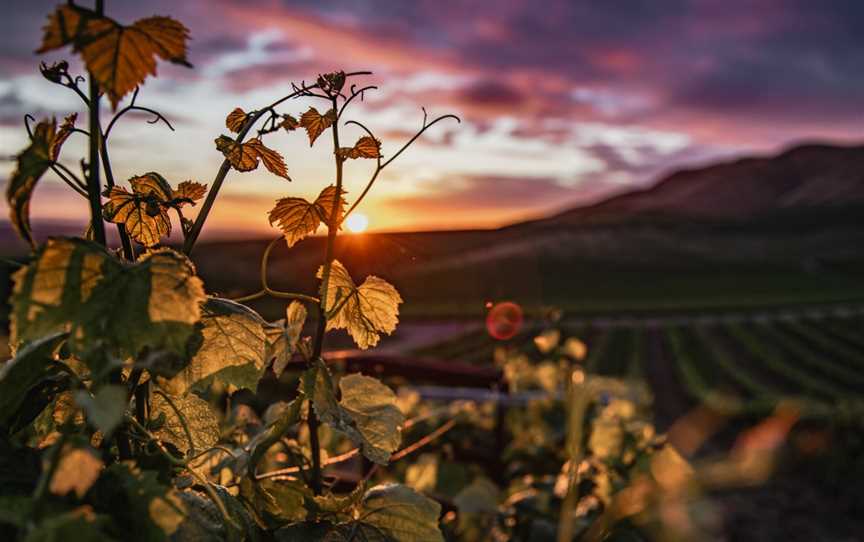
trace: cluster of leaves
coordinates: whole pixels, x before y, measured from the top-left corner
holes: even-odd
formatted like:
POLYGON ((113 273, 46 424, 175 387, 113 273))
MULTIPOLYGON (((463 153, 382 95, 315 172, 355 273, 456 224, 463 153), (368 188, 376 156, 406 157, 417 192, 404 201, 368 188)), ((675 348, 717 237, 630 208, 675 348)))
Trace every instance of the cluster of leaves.
POLYGON ((186 66, 187 28, 169 17, 149 17, 126 26, 94 10, 70 4, 60 6, 49 16, 39 53, 69 46, 80 56, 96 88, 85 96, 65 61, 41 70, 47 80, 74 90, 91 110, 89 132, 76 128, 74 113, 58 127, 54 120, 41 120, 30 133, 31 142, 19 155, 6 193, 13 225, 33 249, 32 258, 14 274, 10 338, 14 357, 0 366, 0 539, 153 540, 173 539, 258 540, 441 540, 439 504, 405 485, 358 483, 352 492, 338 493, 322 488, 320 435, 354 448, 352 452, 384 467, 399 449, 405 418, 393 390, 374 378, 353 373, 336 379, 321 356, 324 332, 345 328, 361 349, 369 348, 396 328, 401 297, 390 283, 371 275, 357 286, 347 269, 332 255, 333 239, 347 213, 341 166, 349 159, 377 159, 376 175, 383 167, 380 142, 367 130, 351 148, 338 146, 338 121, 348 102, 368 88, 342 92, 350 73, 327 73, 266 108, 247 113, 238 107, 226 117, 226 127, 237 136, 215 139, 225 160, 211 188, 192 180, 173 185, 155 171, 131 177, 128 188, 114 184, 108 160, 108 136, 115 121, 135 105, 139 85, 156 72, 156 58, 186 66), (289 248, 324 224, 328 231, 328 254, 319 271, 319 296, 272 291, 262 277, 262 293, 290 299, 284 320, 269 322, 243 303, 208 295, 188 255, 228 170, 253 171, 261 164, 275 175, 290 180, 283 155, 263 144, 263 136, 281 130, 291 132, 303 127, 312 146, 323 132, 332 129, 338 178, 311 203, 299 197, 281 198, 269 214, 289 248), (81 238, 53 237, 38 246, 30 229, 29 204, 36 183, 50 170, 92 203, 91 229, 81 238), (245 388, 254 391, 266 370, 279 374, 299 368, 295 396, 253 434, 237 440, 216 399, 245 388), (60 162, 61 145, 75 131, 89 135, 92 156, 102 156, 102 163, 81 164, 86 184, 60 162), (271 476, 258 470, 275 451, 303 441, 290 474, 271 476), (120 256, 89 234, 104 221, 117 224, 122 241, 136 241, 139 254, 128 243, 120 256), (290 97, 324 98, 330 106, 323 114, 311 106, 298 119, 274 109, 290 97), (98 120, 99 97, 106 95, 114 108, 134 89, 132 100, 104 130, 98 120), (163 245, 173 229, 169 211, 175 210, 186 245, 183 253, 163 245), (320 320, 316 337, 303 336, 309 310, 311 305, 320 320), (182 212, 207 196, 207 202, 193 222, 182 212), (267 114, 263 127, 250 140, 244 137, 267 114), (99 168, 105 169, 106 187, 99 186, 99 168))

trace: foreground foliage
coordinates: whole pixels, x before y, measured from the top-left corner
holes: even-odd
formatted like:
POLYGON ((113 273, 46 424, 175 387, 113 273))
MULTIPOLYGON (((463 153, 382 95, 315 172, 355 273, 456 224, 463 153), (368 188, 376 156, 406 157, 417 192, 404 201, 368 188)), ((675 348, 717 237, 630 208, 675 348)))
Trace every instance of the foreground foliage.
POLYGON ((386 465, 400 446, 404 416, 391 389, 374 378, 357 374, 335 378, 321 356, 326 332, 345 328, 362 350, 396 329, 401 298, 393 285, 373 275, 358 283, 334 255, 334 240, 344 219, 357 207, 383 169, 429 127, 451 115, 424 122, 417 135, 384 162, 380 142, 362 123, 342 120, 349 103, 375 88, 347 82, 368 72, 321 74, 314 83, 294 85, 291 94, 255 111, 234 110, 226 117, 226 128, 235 135, 219 135, 214 144, 225 160, 210 187, 190 179, 176 184, 155 170, 131 177, 128 189, 115 183, 109 157, 109 136, 114 123, 129 111, 145 111, 171 126, 160 113, 137 104, 139 85, 156 72, 157 58, 186 66, 187 27, 169 17, 149 17, 127 25, 106 17, 100 0, 94 9, 62 4, 48 18, 39 53, 69 46, 81 58, 89 80, 71 74, 68 61, 40 68, 46 80, 76 92, 88 109, 88 129, 77 127, 74 113, 58 126, 55 119, 26 120, 31 142, 19 155, 7 191, 11 222, 33 249, 32 258, 14 274, 10 339, 14 357, 0 368, 0 531, 3 539, 148 540, 178 539, 237 540, 441 540, 439 503, 404 485, 359 482, 339 493, 323 484, 321 435, 341 440, 377 465, 386 465), (290 196, 278 200, 269 217, 281 232, 262 257, 262 289, 240 301, 268 296, 286 300, 286 319, 271 323, 240 302, 208 295, 189 256, 229 171, 248 172, 261 166, 285 181, 291 181, 284 156, 264 143, 265 136, 304 129, 312 146, 327 131, 331 132, 336 178, 313 202, 290 196), (81 238, 52 237, 39 246, 30 231, 29 204, 36 185, 50 170, 91 205, 90 227, 81 238), (289 248, 325 225, 329 243, 318 274, 321 283, 317 295, 275 291, 266 282, 266 266, 271 252, 281 238, 289 248), (255 390, 267 370, 279 375, 289 369, 298 375, 292 398, 273 407, 267 423, 256 432, 231 432, 233 411, 218 404, 241 388, 255 390), (342 166, 354 159, 375 160, 375 170, 362 194, 347 208, 342 166), (88 137, 91 150, 79 176, 61 162, 62 143, 75 133, 88 137), (293 458, 294 473, 265 477, 258 469, 279 450, 293 458), (296 116, 276 110, 294 97, 325 102, 324 113, 311 106, 296 116), (362 132, 353 146, 340 146, 339 128, 353 123, 362 132), (184 240, 182 252, 166 247, 174 213, 184 240), (106 247, 105 222, 116 225, 122 247, 116 252, 106 247), (103 94, 116 112, 106 127, 99 119, 103 94), (315 315, 315 333, 304 336, 308 314, 315 315), (183 214, 204 201, 194 221, 183 214))

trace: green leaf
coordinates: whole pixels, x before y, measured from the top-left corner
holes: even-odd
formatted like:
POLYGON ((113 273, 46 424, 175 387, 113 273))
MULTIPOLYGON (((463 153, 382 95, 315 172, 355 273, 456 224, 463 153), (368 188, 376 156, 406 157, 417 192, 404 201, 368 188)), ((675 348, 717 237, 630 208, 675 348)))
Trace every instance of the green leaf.
POLYGON ((109 438, 114 429, 121 423, 128 403, 127 389, 123 386, 115 385, 105 385, 100 388, 93 397, 86 391, 82 390, 75 393, 75 402, 84 409, 88 420, 91 424, 102 432, 105 438, 109 438))
POLYGON ((204 300, 203 287, 191 262, 184 256, 170 249, 160 249, 146 254, 133 264, 122 263, 97 244, 80 239, 52 238, 37 251, 35 261, 15 273, 11 317, 11 343, 16 346, 59 331, 70 331, 69 347, 71 352, 88 363, 93 371, 103 370, 106 354, 123 359, 137 356, 144 349, 170 351, 185 358, 188 341, 200 317, 200 303, 204 300))
POLYGON ((60 147, 71 132, 74 125, 76 115, 72 115, 66 119, 58 132, 55 119, 40 121, 33 130, 30 145, 17 156, 17 166, 8 182, 6 196, 10 212, 10 220, 19 235, 31 245, 36 247, 32 238, 29 217, 29 208, 31 195, 37 183, 58 156, 60 147))
POLYGON ((254 444, 248 463, 249 475, 251 477, 256 475, 257 466, 261 459, 266 453, 268 449, 283 438, 289 429, 300 421, 303 402, 302 397, 298 397, 288 404, 280 414, 278 418, 268 425, 265 431, 255 437, 254 444))
POLYGON ((292 522, 303 521, 307 515, 307 502, 312 500, 312 491, 299 480, 280 480, 266 479, 255 482, 248 477, 244 477, 240 485, 240 496, 251 503, 254 509, 271 528, 279 527, 292 522))
POLYGON ((264 329, 265 321, 253 310, 241 304, 225 299, 210 297, 203 307, 199 333, 200 345, 187 366, 171 379, 159 379, 160 386, 173 395, 182 395, 191 391, 206 392, 214 382, 248 388, 254 390, 266 366, 267 338, 264 329))
POLYGON ((160 440, 170 443, 185 454, 190 450, 190 438, 195 451, 202 451, 211 447, 218 442, 221 434, 219 421, 209 403, 193 394, 171 399, 177 410, 160 394, 154 393, 151 402, 151 417, 157 417, 164 413, 164 424, 154 433, 160 440), (184 418, 186 425, 185 429, 180 414, 184 418))
POLYGON ((51 367, 54 353, 66 337, 67 333, 55 333, 34 341, 18 351, 14 359, 7 362, 0 367, 0 427, 5 428, 11 427, 19 411, 32 388, 45 378, 56 373, 51 367))
POLYGON ((339 383, 341 400, 337 402, 331 374, 323 361, 319 359, 301 378, 304 393, 313 403, 316 413, 323 422, 343 433, 359 446, 363 455, 375 463, 386 465, 392 453, 398 448, 401 441, 401 427, 404 422, 404 416, 396 403, 396 396, 390 388, 373 378, 355 374, 343 377, 339 383))
POLYGON ((438 503, 418 493, 406 486, 398 484, 386 484, 371 488, 364 496, 360 513, 360 521, 380 529, 394 542, 443 542, 444 539, 438 524, 441 508, 438 503))
MULTIPOLYGON (((111 510, 112 519, 128 533, 132 533, 134 540, 145 542, 161 542, 176 532, 187 515, 186 507, 177 490, 159 482, 157 471, 142 470, 126 462, 114 464, 104 470, 102 475, 88 493, 88 501, 98 510, 111 510)), ((66 540, 76 540, 72 537, 66 540)))

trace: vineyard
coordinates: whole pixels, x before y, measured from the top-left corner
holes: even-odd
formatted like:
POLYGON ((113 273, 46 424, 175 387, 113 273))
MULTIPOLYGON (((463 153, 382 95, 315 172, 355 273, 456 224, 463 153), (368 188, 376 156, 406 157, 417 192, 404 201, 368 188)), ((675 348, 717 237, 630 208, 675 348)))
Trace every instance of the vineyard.
MULTIPOLYGON (((563 335, 577 337, 586 342, 588 353, 583 365, 589 373, 615 378, 645 380, 656 399, 656 419, 664 427, 702 402, 728 416, 767 414, 782 400, 795 400, 806 417, 816 419, 851 416, 862 408, 860 394, 864 386, 864 316, 853 314, 821 318, 765 317, 749 321, 703 323, 697 318, 686 324, 679 318, 665 322, 649 319, 597 324, 564 322, 561 327, 563 335)), ((477 329, 436 344, 422 347, 413 352, 418 356, 482 365, 492 363, 495 350, 503 344, 490 338, 485 329, 477 329)), ((503 343, 509 350, 536 351, 535 339, 541 328, 532 328, 503 343)))

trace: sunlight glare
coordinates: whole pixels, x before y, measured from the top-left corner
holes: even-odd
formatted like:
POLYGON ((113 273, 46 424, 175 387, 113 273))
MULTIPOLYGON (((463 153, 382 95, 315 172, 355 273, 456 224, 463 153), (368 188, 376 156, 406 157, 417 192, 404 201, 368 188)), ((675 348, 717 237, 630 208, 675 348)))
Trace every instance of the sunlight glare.
POLYGON ((353 213, 346 218, 345 225, 348 230, 353 233, 362 233, 367 229, 369 221, 366 215, 359 213, 353 213))

